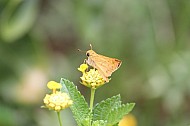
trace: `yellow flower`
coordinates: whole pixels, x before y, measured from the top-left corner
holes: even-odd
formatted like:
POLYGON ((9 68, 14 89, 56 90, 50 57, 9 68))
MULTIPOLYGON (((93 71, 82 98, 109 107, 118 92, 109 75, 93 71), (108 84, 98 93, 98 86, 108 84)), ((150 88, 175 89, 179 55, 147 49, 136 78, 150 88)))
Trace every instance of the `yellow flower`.
POLYGON ((88 67, 88 65, 86 64, 81 64, 79 68, 77 69, 83 73, 85 72, 88 67))
POLYGON ((54 110, 58 112, 62 110, 63 109, 67 108, 71 105, 72 105, 73 102, 70 98, 66 93, 62 93, 59 91, 54 92, 56 93, 50 94, 46 94, 45 98, 43 100, 46 108, 49 108, 50 110, 54 110))
POLYGON ((48 88, 54 91, 52 92, 55 93, 56 91, 56 89, 61 89, 62 87, 62 85, 61 84, 54 81, 49 81, 47 85, 48 88))
POLYGON ((137 126, 137 121, 134 115, 130 114, 127 114, 129 115, 124 116, 122 120, 120 121, 118 126, 137 126))
POLYGON ((86 72, 84 71, 88 68, 87 64, 84 64, 80 65, 80 68, 78 68, 83 74, 81 78, 80 76, 81 80, 81 83, 86 86, 92 88, 96 89, 97 88, 105 84, 105 81, 99 73, 98 70, 94 69, 90 69, 90 70, 86 72))

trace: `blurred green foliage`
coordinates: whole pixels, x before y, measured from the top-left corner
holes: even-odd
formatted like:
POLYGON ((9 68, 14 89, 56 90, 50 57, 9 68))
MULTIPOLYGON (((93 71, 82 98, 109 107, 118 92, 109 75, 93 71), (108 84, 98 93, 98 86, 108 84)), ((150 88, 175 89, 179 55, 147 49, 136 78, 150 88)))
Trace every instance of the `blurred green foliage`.
MULTIPOLYGON (((89 44, 91 43, 95 51, 106 56, 115 57, 123 61, 121 68, 113 74, 111 82, 97 91, 95 102, 120 93, 125 102, 135 102, 136 106, 133 113, 136 117, 138 122, 138 126, 178 126, 189 125, 190 109, 190 43, 189 32, 190 24, 190 1, 186 0, 161 0, 157 1, 145 0, 92 0, 88 1, 66 0, 1 0, 0 3, 0 112, 0 126, 37 126, 35 125, 43 126, 58 125, 56 118, 53 113, 40 108, 45 92, 45 87, 48 80, 54 80, 59 81, 61 77, 67 78, 78 84, 79 88, 88 99, 89 91, 78 83, 80 74, 76 69, 84 60, 85 54, 76 51, 78 48, 84 50, 90 49, 89 44)), ((69 110, 62 112, 63 116, 63 123, 70 126, 76 125, 69 110)))

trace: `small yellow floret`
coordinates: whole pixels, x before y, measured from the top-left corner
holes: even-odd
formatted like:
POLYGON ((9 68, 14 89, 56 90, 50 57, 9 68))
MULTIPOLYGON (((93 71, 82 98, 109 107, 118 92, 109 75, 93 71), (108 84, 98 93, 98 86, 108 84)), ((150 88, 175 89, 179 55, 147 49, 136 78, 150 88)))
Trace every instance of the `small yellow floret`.
POLYGON ((63 88, 62 87, 62 85, 61 84, 54 81, 49 81, 47 85, 48 88, 54 90, 63 88))
POLYGON ((85 72, 88 67, 88 65, 86 64, 81 64, 79 68, 77 69, 83 73, 85 72))

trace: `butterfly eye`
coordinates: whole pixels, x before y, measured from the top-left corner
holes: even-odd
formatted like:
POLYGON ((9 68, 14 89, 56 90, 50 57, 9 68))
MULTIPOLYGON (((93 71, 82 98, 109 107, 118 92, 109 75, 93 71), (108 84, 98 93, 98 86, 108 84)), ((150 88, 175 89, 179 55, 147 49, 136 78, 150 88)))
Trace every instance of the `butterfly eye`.
POLYGON ((89 57, 91 55, 88 53, 86 53, 86 56, 89 57))

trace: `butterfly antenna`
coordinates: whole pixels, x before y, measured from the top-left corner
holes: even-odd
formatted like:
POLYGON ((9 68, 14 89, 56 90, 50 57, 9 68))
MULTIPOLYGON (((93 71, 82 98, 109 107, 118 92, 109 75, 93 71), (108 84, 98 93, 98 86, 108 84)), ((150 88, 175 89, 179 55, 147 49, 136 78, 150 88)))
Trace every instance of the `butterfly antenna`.
POLYGON ((85 53, 87 52, 79 49, 78 50, 79 52, 83 52, 85 53))
POLYGON ((90 47, 92 51, 92 45, 90 43, 90 47))

